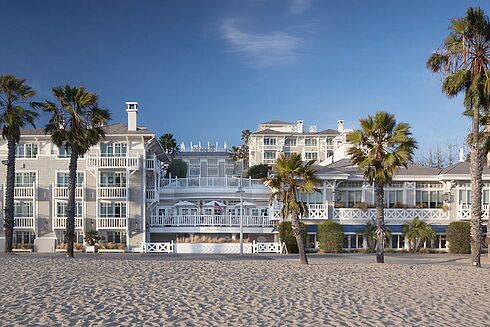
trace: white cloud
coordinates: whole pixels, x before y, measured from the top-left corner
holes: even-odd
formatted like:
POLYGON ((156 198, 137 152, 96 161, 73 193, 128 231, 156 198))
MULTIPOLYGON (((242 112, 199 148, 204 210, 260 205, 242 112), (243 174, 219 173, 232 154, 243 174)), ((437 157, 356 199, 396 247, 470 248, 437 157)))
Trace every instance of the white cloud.
POLYGON ((295 15, 300 14, 304 12, 310 8, 312 0, 291 0, 290 2, 289 9, 289 13, 295 15))
POLYGON ((281 32, 274 32, 266 34, 255 34, 244 31, 237 27, 236 21, 232 20, 226 20, 222 26, 222 31, 223 37, 230 45, 232 50, 245 56, 249 59, 251 64, 257 67, 262 68, 286 64, 293 62, 298 56, 298 49, 302 43, 302 38, 281 32))

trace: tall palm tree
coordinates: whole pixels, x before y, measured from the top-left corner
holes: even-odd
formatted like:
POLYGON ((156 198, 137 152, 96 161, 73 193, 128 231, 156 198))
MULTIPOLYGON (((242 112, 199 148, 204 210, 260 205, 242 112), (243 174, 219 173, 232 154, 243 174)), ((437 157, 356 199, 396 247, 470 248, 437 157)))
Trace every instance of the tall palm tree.
POLYGON ((248 148, 250 137, 252 133, 249 129, 246 129, 241 131, 241 138, 244 142, 244 143, 248 148))
POLYGON ((432 227, 423 221, 418 218, 416 218, 403 225, 403 234, 409 241, 409 248, 415 253, 419 251, 426 240, 436 240, 436 234, 432 227))
POLYGON ((244 168, 248 168, 249 164, 249 147, 250 137, 252 133, 249 129, 246 129, 241 131, 241 138, 243 141, 242 149, 244 165, 244 168))
POLYGON ((172 159, 178 154, 178 148, 176 140, 173 135, 174 134, 168 133, 164 133, 166 134, 161 135, 159 139, 160 142, 167 155, 172 159))
POLYGON ((353 147, 349 149, 348 153, 351 157, 351 162, 364 172, 364 178, 374 185, 376 201, 376 260, 379 264, 384 262, 384 246, 386 233, 384 223, 384 185, 391 183, 394 174, 398 168, 402 166, 406 167, 412 159, 414 151, 417 148, 415 139, 411 137, 410 126, 405 123, 396 123, 395 116, 386 112, 380 111, 373 116, 369 115, 367 119, 360 119, 360 125, 361 129, 356 130, 348 134, 347 140, 353 144, 353 147))
POLYGON ((243 160, 244 156, 243 150, 242 147, 238 146, 232 146, 232 150, 230 154, 230 158, 233 160, 234 164, 234 168, 235 174, 237 171, 237 162, 243 160))
POLYGON ((25 79, 19 79, 12 75, 4 75, 0 77, 0 125, 2 128, 2 137, 7 140, 8 153, 7 164, 7 178, 5 200, 4 218, 5 238, 5 246, 4 250, 7 254, 12 252, 13 244, 14 216, 14 197, 15 175, 16 144, 20 141, 21 128, 27 125, 35 127, 34 122, 38 115, 35 111, 29 109, 35 108, 35 103, 29 101, 36 93, 31 87, 27 85, 25 79))
POLYGON ((464 114, 472 117, 471 134, 469 138, 470 148, 470 165, 472 190, 471 201, 472 205, 471 212, 471 258, 473 266, 481 267, 481 246, 482 242, 481 229, 481 214, 482 168, 483 162, 480 114, 488 112, 490 95, 490 23, 488 18, 480 7, 474 8, 469 7, 464 17, 452 19, 449 28, 450 32, 438 50, 431 55, 427 62, 427 68, 435 73, 439 73, 443 76, 442 91, 451 98, 463 92, 465 109, 464 114))
POLYGON ((73 246, 75 234, 75 216, 76 204, 75 199, 77 168, 77 159, 87 153, 91 147, 97 145, 105 135, 103 127, 110 119, 110 112, 100 107, 98 103, 98 98, 96 94, 88 91, 82 86, 78 87, 66 85, 62 86, 53 87, 52 91, 57 102, 53 102, 46 100, 43 104, 43 110, 51 114, 50 120, 45 128, 46 135, 50 133, 53 143, 59 147, 63 147, 70 152, 68 196, 68 202, 66 224, 67 257, 74 257, 74 250, 73 246))
POLYGON ((290 157, 282 154, 277 158, 274 168, 274 175, 266 179, 265 183, 271 190, 271 199, 277 198, 282 204, 282 215, 283 219, 288 217, 291 221, 293 235, 295 236, 298 246, 301 264, 308 264, 303 237, 301 232, 300 221, 300 216, 307 214, 308 210, 306 205, 298 199, 299 192, 310 193, 316 191, 316 187, 320 181, 315 175, 316 171, 313 167, 315 160, 311 160, 303 164, 300 154, 292 153, 290 157))

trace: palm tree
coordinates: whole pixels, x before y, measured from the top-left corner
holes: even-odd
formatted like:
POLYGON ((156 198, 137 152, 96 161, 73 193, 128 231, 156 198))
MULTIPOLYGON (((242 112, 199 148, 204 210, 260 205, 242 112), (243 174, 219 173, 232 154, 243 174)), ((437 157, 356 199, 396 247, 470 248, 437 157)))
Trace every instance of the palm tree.
POLYGON ((470 164, 472 192, 471 199, 472 206, 471 213, 471 235, 472 239, 471 250, 472 266, 481 267, 481 246, 482 242, 481 229, 481 217, 482 167, 483 163, 480 125, 481 113, 488 111, 490 94, 490 81, 489 77, 490 59, 490 23, 488 18, 480 7, 474 8, 469 7, 464 18, 453 18, 449 27, 450 32, 438 50, 431 55, 427 62, 427 68, 435 73, 439 73, 443 76, 442 91, 451 98, 463 92, 465 109, 464 114, 472 117, 471 134, 469 138, 470 148, 470 164))
POLYGON ((4 217, 5 239, 5 247, 4 251, 7 253, 12 253, 13 243, 14 217, 14 197, 15 175, 16 144, 20 141, 21 128, 27 125, 31 125, 35 127, 34 122, 38 115, 35 111, 29 109, 26 107, 35 108, 35 103, 27 101, 36 94, 34 90, 25 83, 25 79, 19 79, 12 75, 4 75, 0 77, 0 125, 2 128, 2 137, 7 140, 8 153, 7 164, 7 180, 6 187, 4 217))
POLYGON ((244 142, 242 146, 243 159, 244 163, 244 168, 248 168, 249 162, 249 145, 250 137, 252 133, 249 129, 244 129, 246 130, 242 130, 241 134, 241 138, 243 141, 244 142))
POLYGON ((64 87, 58 86, 52 89, 53 94, 56 99, 56 103, 46 100, 43 104, 43 110, 51 114, 50 120, 45 128, 45 134, 51 134, 52 142, 59 147, 63 147, 70 152, 68 196, 68 202, 66 224, 67 257, 74 257, 74 250, 73 246, 75 233, 75 212, 76 204, 75 199, 77 168, 77 159, 87 153, 91 147, 97 145, 105 135, 103 127, 110 119, 110 112, 99 107, 97 95, 86 90, 83 86, 77 87, 66 85, 64 87))
POLYGON ((351 157, 351 162, 364 172, 364 178, 374 185, 376 200, 376 260, 379 264, 384 262, 384 242, 386 233, 384 223, 384 185, 391 183, 394 174, 398 168, 402 166, 406 167, 412 159, 414 151, 417 148, 415 139, 411 137, 410 126, 405 123, 396 123, 395 116, 386 112, 380 111, 373 116, 368 115, 368 118, 360 120, 361 129, 348 133, 347 140, 353 144, 353 147, 349 149, 348 153, 351 157))
POLYGON ((409 248, 415 253, 419 251, 423 244, 427 240, 436 240, 436 234, 434 230, 426 223, 418 218, 416 218, 408 223, 403 225, 403 234, 409 241, 409 248))
POLYGON ((238 146, 232 146, 232 150, 230 154, 230 158, 234 161, 234 168, 235 174, 237 171, 237 162, 243 160, 244 156, 244 153, 242 147, 238 146))
POLYGON ((266 179, 265 183, 271 190, 271 199, 277 198, 282 204, 282 215, 283 219, 289 217, 291 222, 293 235, 295 236, 298 246, 301 264, 308 264, 303 238, 300 225, 300 216, 307 214, 308 210, 306 205, 301 201, 298 200, 298 192, 310 193, 316 191, 316 186, 321 181, 315 176, 316 171, 313 167, 315 160, 311 160, 303 164, 300 154, 292 153, 291 156, 280 155, 276 161, 274 168, 274 175, 266 179))
MULTIPOLYGON (((367 222, 364 227, 364 228, 362 232, 363 237, 366 239, 367 244, 370 251, 375 251, 376 245, 376 224, 373 222, 367 222)), ((391 230, 387 227, 385 227, 385 241, 389 243, 389 239, 391 236, 391 230)))
POLYGON ((241 138, 244 142, 244 143, 248 148, 250 137, 252 133, 249 129, 246 129, 241 131, 241 138))
POLYGON ((165 151, 166 154, 170 156, 171 160, 172 159, 179 153, 176 140, 171 133, 166 133, 159 137, 159 139, 160 143, 165 151))

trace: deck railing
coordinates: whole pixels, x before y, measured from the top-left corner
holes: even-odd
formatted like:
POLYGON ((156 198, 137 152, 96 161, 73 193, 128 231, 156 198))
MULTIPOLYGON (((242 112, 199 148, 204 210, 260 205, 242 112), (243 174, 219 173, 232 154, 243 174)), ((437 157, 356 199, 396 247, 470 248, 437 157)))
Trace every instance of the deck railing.
MULTIPOLYGON (((471 218, 471 205, 469 204, 459 204, 457 210, 457 215, 458 219, 463 220, 470 220, 471 218)), ((481 215, 482 220, 488 220, 489 216, 489 205, 482 205, 482 217, 481 215)))
MULTIPOLYGON (((54 228, 58 229, 58 228, 62 229, 66 228, 66 224, 67 218, 65 217, 54 217, 53 226, 54 228)), ((83 227, 83 218, 81 217, 75 217, 75 228, 78 229, 82 229, 83 227)))
MULTIPOLYGON (((160 186, 162 189, 173 188, 190 188, 194 187, 198 188, 200 187, 207 188, 205 187, 215 188, 238 188, 240 185, 240 179, 231 177, 189 177, 187 178, 174 178, 170 179, 166 178, 160 180, 160 186)), ((265 188, 262 180, 259 179, 243 178, 241 180, 243 188, 265 188)))
POLYGON ((99 187, 98 190, 98 197, 101 198, 126 198, 127 194, 127 188, 125 187, 99 187))
POLYGON ((87 159, 87 168, 121 168, 134 169, 138 169, 139 165, 139 157, 92 157, 88 156, 87 159))
MULTIPOLYGON (((151 227, 180 227, 182 226, 193 227, 207 226, 234 227, 240 226, 240 215, 235 215, 231 216, 227 215, 179 215, 175 216, 151 216, 151 227)), ((271 227, 272 223, 268 217, 264 216, 247 216, 243 216, 243 227, 271 227)))
MULTIPOLYGON (((326 204, 307 204, 308 212, 302 219, 328 219, 328 205, 326 204)), ((281 207, 279 206, 274 206, 272 211, 273 219, 276 220, 280 220, 281 218, 281 207)))
MULTIPOLYGON (((55 187, 54 189, 54 193, 55 197, 60 198, 68 198, 69 194, 69 190, 68 187, 55 187)), ((83 196, 83 188, 81 187, 76 187, 75 192, 75 197, 78 198, 82 198, 83 196)))
POLYGON ((34 197, 35 191, 35 187, 33 186, 29 187, 14 187, 14 197, 25 198, 29 198, 34 197))
POLYGON ((34 228, 35 226, 35 218, 33 217, 15 217, 14 220, 14 228, 34 228))
POLYGON ((97 219, 97 229, 125 229, 127 226, 127 218, 111 217, 100 217, 98 218, 97 219))
MULTIPOLYGON (((422 220, 441 221, 446 221, 450 219, 449 210, 430 208, 419 209, 415 208, 405 209, 386 208, 384 210, 385 220, 398 221, 408 221, 418 217, 422 220)), ((356 220, 364 221, 375 220, 375 215, 376 209, 372 209, 372 208, 364 210, 356 208, 333 208, 334 215, 333 216, 334 220, 351 220, 358 221, 356 220)))

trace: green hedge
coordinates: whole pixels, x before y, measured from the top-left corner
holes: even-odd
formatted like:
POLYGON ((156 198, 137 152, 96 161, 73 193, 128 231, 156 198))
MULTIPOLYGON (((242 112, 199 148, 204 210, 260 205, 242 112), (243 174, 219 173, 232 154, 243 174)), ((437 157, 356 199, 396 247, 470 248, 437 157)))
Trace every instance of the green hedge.
POLYGON ((446 234, 447 236, 447 240, 449 243, 449 252, 456 254, 467 254, 471 253, 471 249, 470 224, 467 222, 458 221, 460 222, 451 222, 448 226, 446 234))
POLYGON ((342 252, 343 241, 344 235, 341 224, 328 220, 318 225, 318 239, 320 248, 322 252, 327 253, 338 253, 342 252))
POLYGON ((267 178, 268 176, 269 168, 267 164, 260 164, 252 166, 245 171, 244 176, 245 177, 249 177, 253 179, 258 179, 267 178))
POLYGON ((176 177, 181 178, 185 178, 187 174, 187 164, 183 160, 177 159, 173 159, 170 163, 168 169, 168 173, 174 178, 176 177))
MULTIPOLYGON (((286 244, 289 253, 297 253, 299 252, 297 242, 295 237, 292 233, 291 221, 284 221, 279 224, 278 228, 279 232, 279 236, 280 240, 286 244)), ((305 245, 306 247, 306 225, 300 221, 300 225, 305 245)))

